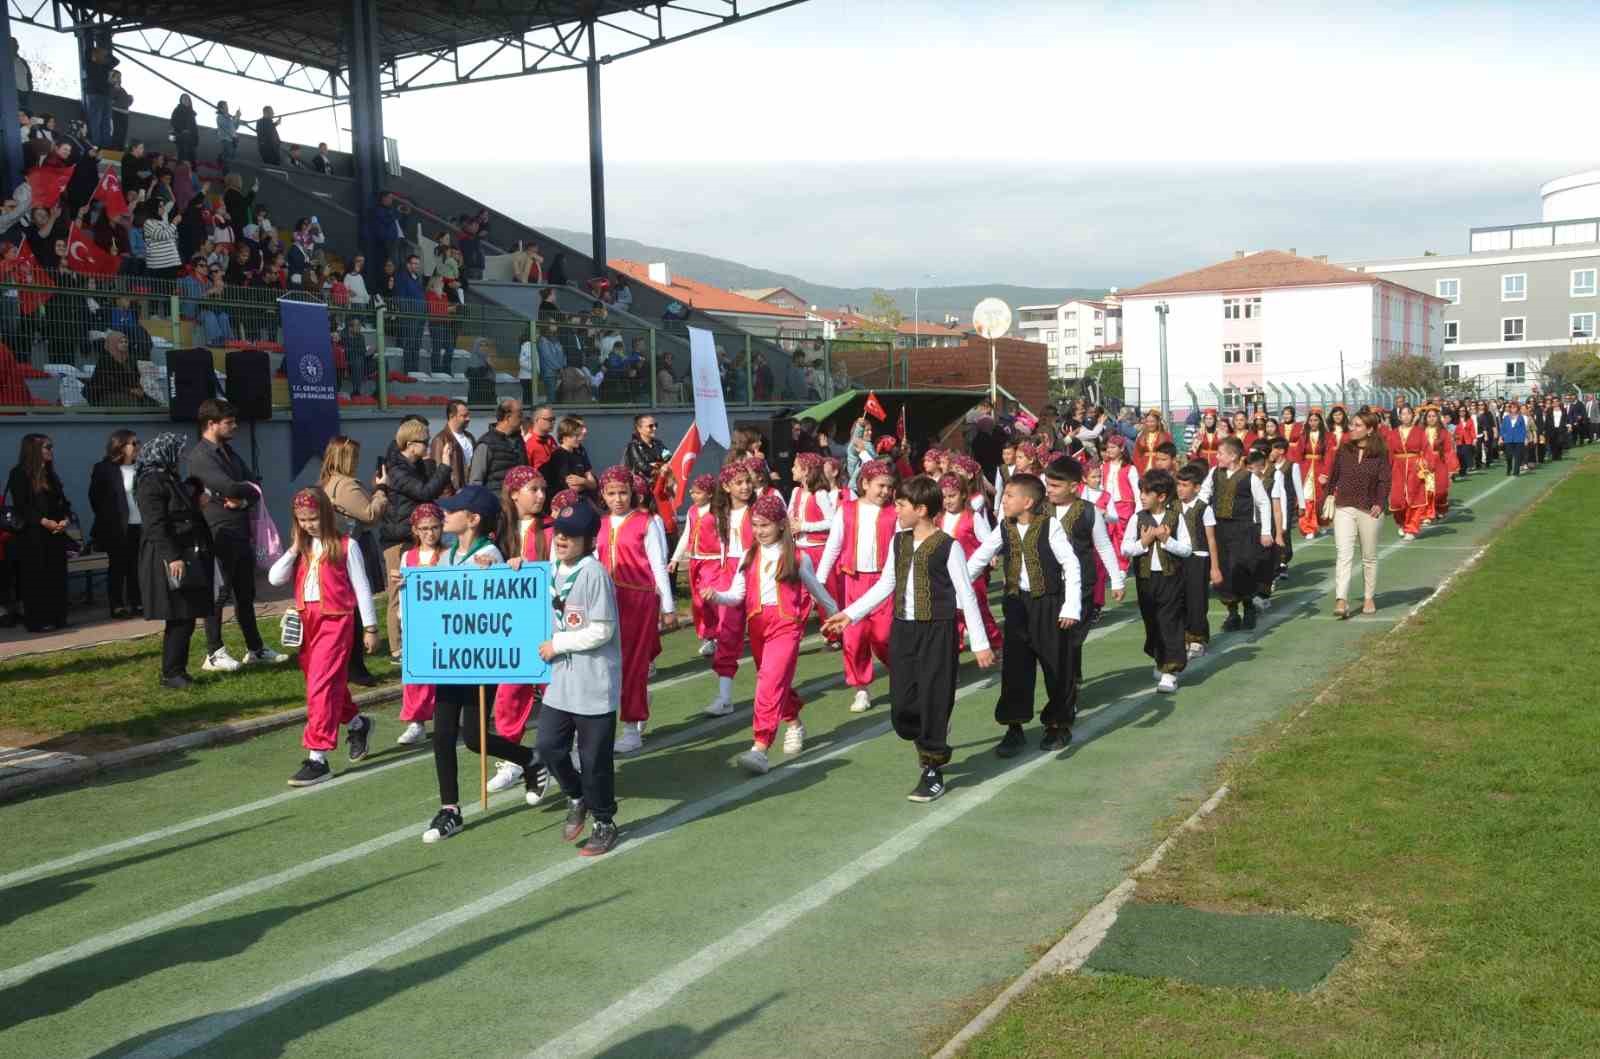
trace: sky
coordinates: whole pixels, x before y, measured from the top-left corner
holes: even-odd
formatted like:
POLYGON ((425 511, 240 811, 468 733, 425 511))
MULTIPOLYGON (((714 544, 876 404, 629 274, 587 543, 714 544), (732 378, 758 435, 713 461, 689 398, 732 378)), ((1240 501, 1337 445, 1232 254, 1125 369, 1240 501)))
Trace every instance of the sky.
MULTIPOLYGON (((1463 250, 1469 226, 1538 220, 1540 183, 1600 163, 1593 133, 1594 75, 1584 59, 1600 50, 1600 23, 1582 3, 1173 3, 957 2, 953 0, 811 0, 794 8, 602 67, 609 232, 615 235, 719 256, 844 286, 1001 282, 1040 286, 1129 286, 1227 258, 1234 250, 1273 247, 1344 260, 1463 250)), ((386 134, 399 140, 402 159, 537 227, 589 228, 585 78, 577 71, 409 94, 385 103, 386 134)), ((150 59, 200 97, 294 111, 315 101, 289 91, 150 59)), ((344 110, 287 119, 285 140, 348 142, 344 110)), ((71 39, 19 26, 25 55, 46 58, 77 84, 71 39)), ((140 110, 169 111, 178 90, 125 61, 125 78, 140 110)))

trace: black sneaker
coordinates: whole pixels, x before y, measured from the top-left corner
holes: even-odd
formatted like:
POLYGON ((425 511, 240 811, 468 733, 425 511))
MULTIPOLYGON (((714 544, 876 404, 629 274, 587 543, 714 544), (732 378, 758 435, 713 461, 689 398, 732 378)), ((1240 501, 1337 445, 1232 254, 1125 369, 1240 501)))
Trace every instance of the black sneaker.
POLYGON ((1021 725, 1017 724, 1007 725, 1007 730, 995 749, 996 756, 1003 758, 1011 758, 1019 754, 1025 746, 1025 739, 1021 725))
POLYGON ((582 857, 594 857, 603 855, 611 850, 616 844, 619 838, 619 831, 612 820, 596 820, 588 840, 579 851, 582 857))
POLYGON ((587 809, 581 799, 574 799, 571 803, 562 830, 563 841, 573 842, 582 834, 587 818, 587 809))
POLYGON ((529 765, 524 771, 523 777, 525 786, 525 802, 530 806, 537 806, 543 799, 547 792, 550 785, 550 773, 542 764, 535 763, 529 765))
POLYGON ((919 803, 926 803, 934 801, 943 795, 946 789, 941 770, 929 767, 923 770, 918 784, 908 796, 908 800, 919 803))
POLYGON ((186 690, 193 686, 193 680, 186 675, 182 674, 163 678, 160 683, 162 687, 174 690, 186 690))
POLYGON ((1062 750, 1071 743, 1070 730, 1057 727, 1046 727, 1038 748, 1043 752, 1052 752, 1062 750))
POLYGON ((360 761, 368 755, 369 749, 369 740, 375 729, 375 724, 370 716, 361 715, 357 718, 363 722, 360 728, 356 728, 353 724, 347 728, 347 734, 349 757, 350 761, 355 762, 360 761))
POLYGON ((324 761, 318 761, 307 758, 299 769, 288 781, 288 785, 295 787, 309 787, 330 778, 332 774, 330 766, 324 761))
POLYGON ((464 823, 462 816, 458 809, 447 807, 441 807, 422 836, 424 842, 430 844, 451 837, 463 829, 464 823))
POLYGON ((1246 630, 1254 630, 1257 626, 1257 612, 1255 607, 1251 606, 1247 606, 1244 610, 1242 622, 1242 627, 1246 630))
POLYGON ((1242 626, 1242 621, 1237 611, 1230 610, 1227 617, 1222 624, 1222 631, 1227 632, 1238 631, 1242 626))
POLYGON ((348 684, 369 688, 377 686, 378 682, 377 678, 369 672, 365 671, 361 671, 356 673, 348 675, 347 680, 348 684))

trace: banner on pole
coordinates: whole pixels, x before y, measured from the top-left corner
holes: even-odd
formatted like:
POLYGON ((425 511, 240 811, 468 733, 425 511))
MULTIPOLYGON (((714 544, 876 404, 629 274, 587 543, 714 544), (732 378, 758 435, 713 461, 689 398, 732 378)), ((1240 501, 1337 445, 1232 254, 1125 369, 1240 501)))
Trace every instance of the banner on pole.
POLYGON ((285 370, 287 374, 291 412, 291 476, 296 475, 311 459, 320 459, 328 441, 340 433, 340 417, 337 399, 337 380, 331 348, 327 305, 280 298, 278 302, 282 326, 285 370))
POLYGON ((547 684, 551 666, 539 657, 538 646, 551 638, 554 613, 550 593, 550 563, 526 562, 517 571, 506 567, 407 568, 402 589, 404 684, 547 684))
POLYGON ((716 441, 726 448, 731 447, 731 435, 713 334, 704 328, 689 327, 691 362, 691 378, 694 396, 695 420, 702 442, 716 441))

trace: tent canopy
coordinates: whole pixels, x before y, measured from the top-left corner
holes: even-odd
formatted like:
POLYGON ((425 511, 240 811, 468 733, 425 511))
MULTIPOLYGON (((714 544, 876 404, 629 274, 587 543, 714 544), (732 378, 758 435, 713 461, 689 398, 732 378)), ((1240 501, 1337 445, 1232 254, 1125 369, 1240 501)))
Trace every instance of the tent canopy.
POLYGON ((821 426, 830 428, 831 437, 846 442, 850 425, 863 415, 869 392, 875 394, 887 416, 878 426, 881 431, 894 432, 898 424, 901 407, 906 409, 907 429, 913 441, 939 436, 955 421, 987 397, 987 391, 942 390, 888 390, 852 390, 793 413, 793 418, 812 418, 821 426))

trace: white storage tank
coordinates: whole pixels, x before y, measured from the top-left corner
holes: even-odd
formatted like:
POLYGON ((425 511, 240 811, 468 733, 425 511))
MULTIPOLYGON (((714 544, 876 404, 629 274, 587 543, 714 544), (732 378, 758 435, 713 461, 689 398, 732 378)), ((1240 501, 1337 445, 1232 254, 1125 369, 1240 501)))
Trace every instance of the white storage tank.
POLYGON ((1548 222, 1595 218, 1600 216, 1600 168, 1552 180, 1541 187, 1542 205, 1542 219, 1548 222))

